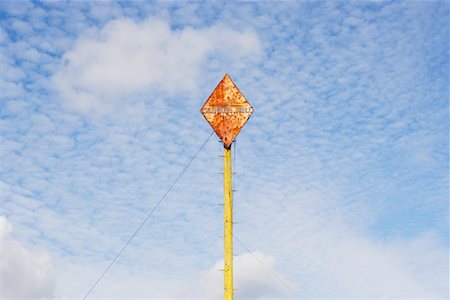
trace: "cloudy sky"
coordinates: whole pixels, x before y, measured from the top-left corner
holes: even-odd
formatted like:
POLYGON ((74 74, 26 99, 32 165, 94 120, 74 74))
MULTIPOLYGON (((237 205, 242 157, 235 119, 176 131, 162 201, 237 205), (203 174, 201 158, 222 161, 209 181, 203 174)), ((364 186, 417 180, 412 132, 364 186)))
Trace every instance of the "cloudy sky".
POLYGON ((238 137, 235 147, 234 210, 235 230, 235 298, 363 299, 396 298, 447 299, 449 286, 448 242, 449 150, 449 1, 403 2, 283 2, 279 3, 187 2, 48 2, 0 1, 0 218, 1 248, 0 296, 6 299, 81 299, 206 140, 206 146, 128 247, 88 297, 93 299, 178 298, 220 299, 222 292, 222 176, 222 146, 215 135, 207 140, 212 130, 198 111, 218 82, 228 73, 256 110, 238 137))

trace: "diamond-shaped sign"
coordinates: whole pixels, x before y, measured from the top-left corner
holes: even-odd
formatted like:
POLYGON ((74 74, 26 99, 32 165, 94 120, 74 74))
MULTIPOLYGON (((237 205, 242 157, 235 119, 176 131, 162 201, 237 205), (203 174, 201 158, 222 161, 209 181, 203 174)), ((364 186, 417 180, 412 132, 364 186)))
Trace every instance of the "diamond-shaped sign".
POLYGON ((204 104, 200 111, 216 133, 223 142, 225 147, 228 149, 236 137, 253 112, 253 108, 252 107, 230 78, 228 74, 226 74, 222 81, 218 85, 204 104))

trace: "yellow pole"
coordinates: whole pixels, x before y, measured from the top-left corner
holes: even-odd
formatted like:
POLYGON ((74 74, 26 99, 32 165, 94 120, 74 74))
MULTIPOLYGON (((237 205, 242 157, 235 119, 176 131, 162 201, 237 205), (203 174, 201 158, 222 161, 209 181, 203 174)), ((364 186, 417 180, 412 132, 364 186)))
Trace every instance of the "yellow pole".
POLYGON ((232 220, 232 174, 231 151, 231 146, 228 148, 224 146, 224 300, 233 300, 233 260, 232 229, 233 225, 232 220))

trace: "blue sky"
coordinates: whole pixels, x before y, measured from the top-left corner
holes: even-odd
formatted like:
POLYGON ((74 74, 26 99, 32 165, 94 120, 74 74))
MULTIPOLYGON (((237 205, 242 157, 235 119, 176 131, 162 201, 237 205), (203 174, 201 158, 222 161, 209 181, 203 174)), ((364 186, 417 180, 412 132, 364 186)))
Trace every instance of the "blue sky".
MULTIPOLYGON (((0 6, 0 139, 1 143, 0 204, 2 243, 2 296, 50 299, 81 298, 212 131, 198 111, 225 73, 229 74, 254 108, 255 112, 237 138, 234 212, 236 236, 278 275, 273 274, 236 242, 235 298, 403 298, 448 298, 449 94, 449 2, 443 1, 385 2, 207 2, 49 2, 1 1, 0 6), (295 294, 280 282, 279 278, 293 288, 295 294)), ((162 298, 221 298, 222 210, 221 145, 215 135, 139 234, 92 293, 91 297, 162 298)))

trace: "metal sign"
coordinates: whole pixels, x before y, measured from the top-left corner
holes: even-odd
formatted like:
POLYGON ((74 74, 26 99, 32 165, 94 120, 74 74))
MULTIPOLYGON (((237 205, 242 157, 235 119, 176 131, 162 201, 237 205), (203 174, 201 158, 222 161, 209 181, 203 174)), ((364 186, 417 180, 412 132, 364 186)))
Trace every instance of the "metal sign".
POLYGON ((229 148, 232 143, 253 112, 253 108, 252 107, 231 79, 227 73, 222 81, 218 85, 204 104, 200 111, 215 132, 223 142, 225 147, 229 148))

